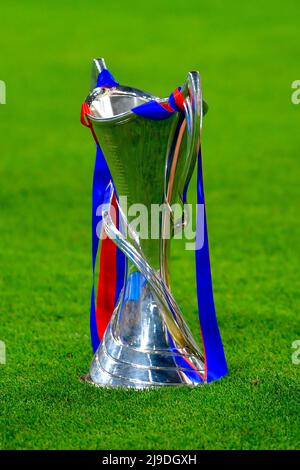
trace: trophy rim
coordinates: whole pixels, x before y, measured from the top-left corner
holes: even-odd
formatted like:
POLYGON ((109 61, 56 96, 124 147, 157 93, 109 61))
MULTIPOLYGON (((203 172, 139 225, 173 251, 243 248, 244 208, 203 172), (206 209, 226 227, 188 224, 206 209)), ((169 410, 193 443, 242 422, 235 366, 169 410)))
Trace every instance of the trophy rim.
MULTIPOLYGON (((96 87, 87 97, 85 101, 89 106, 95 97, 103 92, 109 92, 113 96, 131 95, 133 97, 137 97, 144 101, 144 103, 154 100, 159 103, 163 104, 168 102, 168 97, 162 98, 156 96, 150 93, 133 87, 123 86, 119 85, 108 89, 104 87, 96 87)), ((126 111, 118 114, 114 116, 104 117, 100 117, 92 115, 94 114, 87 113, 87 117, 93 122, 98 123, 116 123, 120 121, 125 122, 135 118, 140 117, 130 109, 126 111)))

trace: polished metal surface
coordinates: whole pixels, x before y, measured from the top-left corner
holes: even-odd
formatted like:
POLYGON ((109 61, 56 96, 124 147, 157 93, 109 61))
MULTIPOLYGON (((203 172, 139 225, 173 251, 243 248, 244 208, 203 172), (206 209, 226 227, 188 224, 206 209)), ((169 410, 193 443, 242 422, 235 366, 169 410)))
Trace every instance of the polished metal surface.
POLYGON ((111 321, 106 331, 102 342, 94 358, 90 371, 90 380, 97 385, 108 386, 122 386, 138 388, 146 388, 150 386, 173 385, 201 383, 201 374, 203 374, 203 363, 199 355, 190 350, 189 345, 183 340, 176 341, 176 333, 170 334, 171 328, 167 325, 166 320, 168 313, 145 278, 137 272, 133 272, 128 279, 125 293, 120 305, 115 311, 111 321), (134 296, 130 294, 134 289, 134 296))
MULTIPOLYGON (((123 216, 122 206, 120 212, 121 229, 117 228, 110 216, 109 203, 102 210, 104 228, 107 234, 125 254, 127 259, 127 271, 124 287, 102 342, 93 359, 88 380, 99 386, 144 388, 156 386, 188 384, 198 385, 203 383, 204 371, 204 359, 176 302, 172 295, 168 279, 169 240, 163 236, 166 229, 166 212, 161 212, 159 225, 160 233, 157 239, 151 238, 150 227, 151 205, 165 203, 171 214, 171 234, 188 222, 188 213, 179 221, 174 220, 171 207, 174 202, 181 202, 184 189, 193 172, 200 143, 200 134, 203 110, 200 79, 198 72, 190 72, 182 89, 185 100, 184 119, 176 112, 168 120, 150 120, 132 113, 132 108, 152 99, 164 101, 150 94, 130 87, 118 86, 111 88, 94 88, 86 100, 91 110, 89 118, 109 166, 119 196, 127 196, 127 206, 137 203, 142 204, 148 209, 148 237, 139 237, 130 224, 132 218, 123 216), (125 227, 128 233, 125 237, 125 227)), ((92 85, 96 83, 95 77, 105 66, 103 59, 95 59, 92 85)), ((114 191, 111 186, 110 201, 114 191)))

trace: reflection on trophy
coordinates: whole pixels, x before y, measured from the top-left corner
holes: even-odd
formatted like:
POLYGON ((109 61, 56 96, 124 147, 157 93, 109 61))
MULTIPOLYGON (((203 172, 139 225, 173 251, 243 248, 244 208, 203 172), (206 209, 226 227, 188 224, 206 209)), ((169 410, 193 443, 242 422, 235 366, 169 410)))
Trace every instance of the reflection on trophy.
MULTIPOLYGON (((182 88, 176 90, 169 98, 161 99, 138 89, 119 85, 107 69, 103 59, 94 59, 93 65, 92 91, 84 102, 82 119, 92 132, 111 177, 105 188, 99 186, 102 192, 101 209, 97 208, 97 214, 110 244, 110 253, 119 253, 124 262, 120 292, 111 302, 111 315, 106 319, 105 328, 91 365, 88 380, 98 386, 145 388, 159 386, 188 384, 193 386, 207 382, 207 368, 205 354, 201 352, 171 292, 168 271, 170 244, 175 233, 188 223, 188 214, 184 209, 178 221, 171 209, 176 202, 184 206, 187 188, 199 154, 202 120, 202 115, 207 111, 207 105, 202 99, 200 79, 198 72, 189 72, 182 88), (138 203, 146 207, 148 236, 142 237, 132 228, 130 216, 126 215, 118 201, 126 197, 127 207, 138 203), (165 209, 159 215, 159 237, 151 237, 151 207, 163 204, 165 209), (112 216, 114 207, 118 216, 112 216)), ((104 261, 107 274, 111 267, 115 278, 102 272, 102 285, 99 289, 97 304, 108 303, 109 293, 118 273, 117 257, 108 255, 104 261)), ((94 328, 98 330, 102 320, 96 308, 95 315, 100 317, 95 320, 94 328)))

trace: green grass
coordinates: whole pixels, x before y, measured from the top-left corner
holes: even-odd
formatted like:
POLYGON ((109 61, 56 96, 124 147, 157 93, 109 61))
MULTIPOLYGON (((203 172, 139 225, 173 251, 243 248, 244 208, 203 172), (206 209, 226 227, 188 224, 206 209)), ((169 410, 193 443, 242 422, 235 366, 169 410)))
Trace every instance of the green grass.
MULTIPOLYGON (((88 1, 52 1, 43 6, 31 0, 5 2, 1 7, 1 45, 0 78, 7 84, 7 104, 0 107, 0 265, 1 307, 0 336, 7 346, 7 365, 0 365, 1 449, 162 449, 299 449, 299 366, 291 364, 292 342, 299 338, 299 192, 300 106, 291 105, 291 82, 299 78, 299 2, 274 0, 250 2, 212 0, 183 2, 178 0, 151 3, 88 1), (79 106, 88 92, 91 58, 104 55, 111 70, 120 81, 164 96, 182 82, 188 70, 199 69, 210 109, 204 123, 204 166, 213 275, 217 312, 231 374, 220 381, 198 389, 165 389, 141 392, 97 389, 79 381, 80 375, 86 373, 92 356, 89 342, 90 248, 90 198, 94 148, 90 133, 79 124, 79 106)), ((175 294, 194 332, 198 336, 196 302, 192 279, 192 254, 177 250, 174 260, 175 294)))

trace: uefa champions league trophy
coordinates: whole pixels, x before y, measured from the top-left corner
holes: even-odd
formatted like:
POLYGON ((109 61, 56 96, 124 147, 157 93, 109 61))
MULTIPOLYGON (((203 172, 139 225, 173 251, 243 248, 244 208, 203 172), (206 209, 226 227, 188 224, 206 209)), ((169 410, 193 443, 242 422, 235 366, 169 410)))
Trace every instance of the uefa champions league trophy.
MULTIPOLYGON (((98 287, 97 307, 92 291, 91 326, 95 353, 87 380, 98 386, 145 388, 159 386, 182 385, 199 385, 224 375, 227 371, 225 359, 219 354, 224 369, 209 380, 205 352, 201 352, 171 292, 168 271, 169 248, 172 236, 189 222, 186 210, 178 221, 171 210, 174 203, 180 203, 183 208, 187 188, 199 154, 202 118, 208 107, 202 98, 200 79, 198 72, 189 72, 182 88, 177 90, 168 98, 162 99, 140 90, 120 85, 108 71, 103 59, 94 59, 93 64, 92 90, 82 106, 82 122, 91 129, 97 145, 98 170, 95 166, 94 185, 94 197, 102 195, 93 209, 97 214, 93 214, 93 263, 95 267, 95 246, 100 242, 95 239, 96 215, 108 239, 102 240, 102 244, 110 247, 100 269, 102 273, 102 286, 98 287), (126 196, 127 206, 140 203, 147 209, 148 237, 141 237, 132 227, 130 217, 124 213, 118 202, 126 196), (151 207, 163 204, 166 209, 160 213, 158 238, 152 239, 150 231, 151 207), (108 302, 113 294, 111 313, 103 320, 96 308, 108 302), (116 286, 118 274, 122 279, 118 293, 116 287, 111 295, 112 285, 116 286), (113 217, 111 208, 117 209, 117 216, 113 217)), ((215 326, 214 318, 209 328, 213 330, 215 326)))

